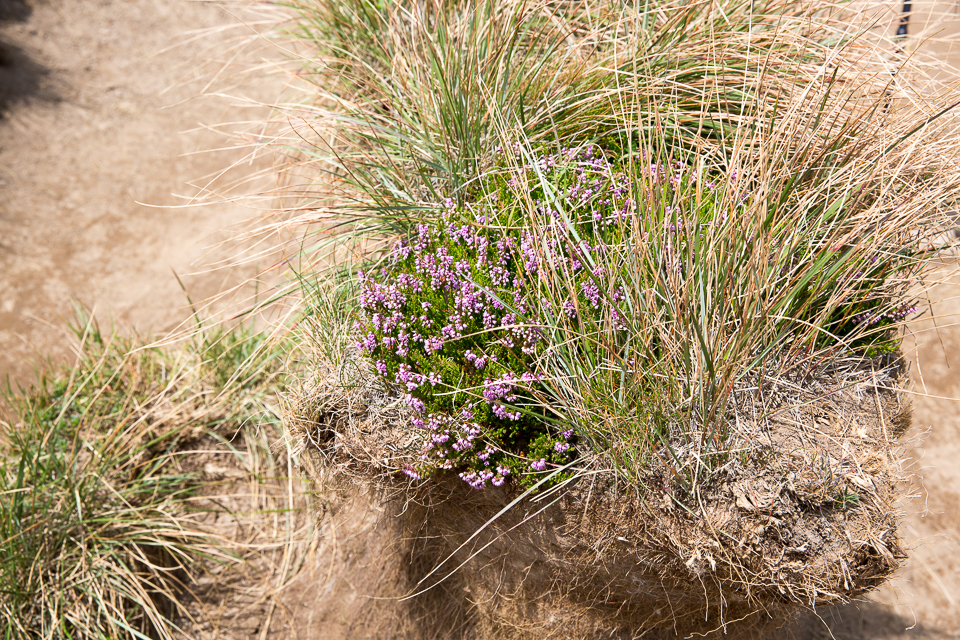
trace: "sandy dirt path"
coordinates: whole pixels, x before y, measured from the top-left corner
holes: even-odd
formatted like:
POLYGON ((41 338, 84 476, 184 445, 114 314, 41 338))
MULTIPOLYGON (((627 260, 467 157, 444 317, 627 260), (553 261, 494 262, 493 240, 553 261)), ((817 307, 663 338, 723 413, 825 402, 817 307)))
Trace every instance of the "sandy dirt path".
MULTIPOLYGON (((190 275, 200 268, 207 248, 227 236, 223 231, 248 219, 254 212, 241 205, 155 209, 188 202, 174 194, 192 196, 198 191, 187 183, 205 184, 206 178, 245 156, 241 149, 191 155, 231 143, 201 126, 265 117, 264 109, 246 108, 222 99, 196 99, 210 74, 211 60, 252 33, 240 27, 188 41, 199 31, 238 22, 216 5, 187 0, 0 0, 0 110, 0 373, 28 383, 38 358, 68 359, 64 321, 73 318, 72 300, 93 308, 103 324, 112 318, 143 333, 162 334, 188 317, 187 299, 172 272, 179 273, 193 300, 201 300, 252 273, 252 269, 190 275)), ((266 101, 278 95, 276 81, 251 79, 242 91, 266 101)), ((258 44, 236 59, 234 68, 256 61, 258 44)))

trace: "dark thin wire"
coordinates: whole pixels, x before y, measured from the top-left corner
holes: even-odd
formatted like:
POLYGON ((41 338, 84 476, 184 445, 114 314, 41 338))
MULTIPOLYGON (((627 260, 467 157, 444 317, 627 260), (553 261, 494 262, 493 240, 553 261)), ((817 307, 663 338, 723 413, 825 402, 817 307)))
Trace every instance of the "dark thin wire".
MULTIPOLYGON (((909 19, 912 8, 912 0, 904 0, 900 18, 894 39, 894 49, 897 55, 906 56, 905 52, 899 43, 907 37, 908 33, 909 19)), ((889 114, 892 104, 892 99, 888 91, 887 97, 884 101, 881 111, 884 115, 889 114)), ((896 71, 891 75, 896 76, 896 71)))
POLYGON ((909 18, 912 10, 912 4, 910 0, 904 0, 901 16, 896 34, 897 38, 902 38, 908 35, 909 18))

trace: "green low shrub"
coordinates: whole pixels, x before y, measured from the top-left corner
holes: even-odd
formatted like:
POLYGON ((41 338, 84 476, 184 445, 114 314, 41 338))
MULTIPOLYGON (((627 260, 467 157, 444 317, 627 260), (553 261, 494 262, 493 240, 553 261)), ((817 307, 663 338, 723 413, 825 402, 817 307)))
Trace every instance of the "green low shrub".
POLYGON ((710 440, 718 452, 726 451, 724 389, 754 369, 744 359, 779 363, 803 351, 846 350, 851 356, 895 347, 889 326, 915 309, 883 292, 882 283, 910 269, 919 254, 904 244, 896 253, 877 245, 850 242, 834 247, 831 235, 855 230, 847 224, 812 226, 785 251, 782 243, 756 242, 784 232, 782 217, 798 226, 812 213, 788 203, 767 220, 757 217, 749 178, 668 160, 651 162, 645 153, 624 154, 595 145, 534 155, 518 144, 498 152, 499 164, 459 205, 449 198, 437 223, 421 223, 413 236, 399 240, 383 266, 361 275, 359 344, 387 384, 402 389, 426 442, 419 461, 404 471, 416 480, 452 468, 474 488, 503 484, 507 477, 519 477, 522 487, 536 483, 539 472, 554 471, 584 454, 623 450, 626 438, 638 465, 649 456, 697 441, 710 440), (751 291, 754 309, 737 308, 736 290, 723 299, 735 272, 763 270, 762 288, 751 291), (585 415, 584 399, 593 398, 595 410, 609 404, 598 397, 622 399, 604 418, 573 420, 570 410, 585 415), (567 396, 569 383, 595 387, 567 396))

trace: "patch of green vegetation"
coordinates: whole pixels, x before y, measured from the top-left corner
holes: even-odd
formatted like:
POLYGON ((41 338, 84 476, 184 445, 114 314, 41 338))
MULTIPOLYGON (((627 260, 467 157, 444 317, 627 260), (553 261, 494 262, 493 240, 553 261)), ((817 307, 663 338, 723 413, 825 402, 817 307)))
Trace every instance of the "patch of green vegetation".
MULTIPOLYGON (((399 0, 292 1, 296 36, 309 52, 301 75, 336 106, 317 110, 315 102, 298 112, 310 125, 297 127, 296 161, 317 169, 316 191, 304 189, 335 223, 309 227, 317 244, 303 243, 308 264, 333 264, 344 273, 365 272, 361 344, 387 382, 404 391, 428 444, 407 475, 421 479, 440 469, 455 469, 475 487, 564 466, 579 453, 640 482, 654 459, 687 488, 693 488, 751 438, 733 417, 736 390, 774 386, 783 378, 811 379, 835 366, 896 350, 899 325, 916 310, 911 286, 937 253, 929 239, 960 194, 960 184, 933 133, 950 102, 917 108, 892 92, 868 61, 886 44, 854 30, 838 15, 796 2, 657 3, 527 4, 504 0, 462 1, 425 5, 399 0), (577 167, 557 172, 546 158, 599 146, 618 183, 601 174, 577 186, 577 167), (611 219, 612 190, 631 203, 628 216, 597 234, 590 225, 611 219), (373 287, 396 288, 379 301, 369 297, 373 287), (454 274, 430 275, 441 258, 454 274), (400 240, 402 254, 384 250, 400 240)), ((319 305, 306 287, 307 305, 319 305)))
POLYGON ((834 507, 838 510, 843 510, 854 507, 859 504, 860 496, 855 492, 845 487, 836 497, 834 503, 834 507))
POLYGON ((55 370, 29 389, 7 389, 0 447, 0 626, 3 640, 173 638, 177 630, 171 621, 181 609, 187 583, 202 561, 229 561, 237 554, 224 539, 200 525, 196 503, 200 479, 189 464, 189 442, 241 419, 235 400, 242 386, 276 384, 267 374, 275 365, 264 353, 262 340, 245 329, 211 331, 181 350, 145 347, 137 341, 101 333, 93 319, 82 318, 76 330, 81 346, 75 367, 55 370))

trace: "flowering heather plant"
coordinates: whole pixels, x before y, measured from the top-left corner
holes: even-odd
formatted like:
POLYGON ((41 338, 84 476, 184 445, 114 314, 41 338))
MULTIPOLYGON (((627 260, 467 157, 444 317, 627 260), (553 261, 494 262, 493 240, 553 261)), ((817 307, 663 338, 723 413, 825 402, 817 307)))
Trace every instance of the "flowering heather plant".
MULTIPOLYGON (((427 441, 419 464, 405 471, 417 480, 441 469, 456 469, 472 487, 501 486, 508 477, 546 470, 572 461, 577 446, 573 427, 556 422, 536 396, 542 394, 543 375, 537 364, 547 346, 541 326, 550 317, 538 318, 543 302, 560 294, 555 282, 540 277, 545 260, 562 267, 569 289, 552 311, 572 321, 582 317, 592 323, 608 322, 614 334, 628 331, 620 304, 625 298, 624 286, 598 264, 598 255, 615 250, 634 225, 637 212, 628 176, 602 155, 598 147, 541 155, 517 172, 501 172, 489 180, 489 196, 461 209, 448 199, 439 224, 420 224, 414 237, 395 244, 389 266, 373 274, 361 274, 362 292, 359 302, 365 314, 358 346, 374 360, 377 371, 389 382, 401 387, 414 414, 413 425, 424 431, 427 441), (550 206, 547 191, 562 191, 567 208, 565 215, 550 206), (529 197, 534 201, 538 217, 531 225, 524 220, 523 205, 529 197), (536 181, 538 171, 545 182, 536 181)), ((666 168, 654 164, 644 167, 647 176, 676 188, 685 179, 682 165, 666 168)))
POLYGON ((440 469, 458 469, 462 478, 475 488, 503 484, 506 478, 571 462, 575 451, 574 430, 555 423, 536 397, 543 378, 537 363, 545 345, 535 309, 540 299, 555 293, 539 274, 544 258, 564 263, 576 291, 559 302, 560 312, 570 319, 581 314, 615 319, 617 332, 626 330, 615 306, 625 295, 595 264, 594 255, 616 241, 635 211, 626 174, 615 170, 594 146, 539 157, 517 175, 499 174, 489 180, 490 196, 462 209, 449 199, 439 224, 420 224, 415 237, 395 244, 390 265, 377 275, 364 275, 360 304, 366 315, 359 346, 374 359, 376 368, 387 381, 402 386, 414 415, 414 425, 430 434, 419 464, 406 472, 417 479, 440 469), (558 211, 546 205, 544 187, 564 190, 574 223, 568 225, 558 211), (540 217, 536 225, 523 225, 521 206, 524 197, 534 197, 540 217), (546 172, 547 185, 527 184, 536 171, 546 172), (544 254, 544 230, 553 235, 544 254))
MULTIPOLYGON (((561 390, 570 380, 599 380, 598 371, 611 375, 609 394, 598 384, 602 398, 632 389, 617 407, 641 422, 642 443, 633 446, 643 457, 665 443, 669 448, 709 432, 718 445, 723 439, 723 388, 744 371, 741 353, 724 363, 704 332, 725 340, 742 332, 759 339, 745 348, 751 355, 774 344, 779 352, 840 344, 876 347, 881 329, 915 311, 873 291, 904 256, 835 251, 822 261, 809 258, 822 239, 814 233, 766 258, 773 280, 763 290, 761 332, 755 332, 756 318, 731 322, 710 309, 682 310, 690 286, 710 277, 723 282, 730 274, 714 262, 713 252, 755 254, 753 239, 764 232, 762 222, 749 215, 752 192, 735 173, 712 172, 673 161, 653 162, 642 153, 613 159, 597 145, 523 157, 525 150, 516 144, 496 151, 497 167, 463 206, 446 199, 438 222, 419 224, 414 235, 397 241, 385 266, 360 276, 363 320, 358 323, 359 346, 387 382, 402 389, 425 443, 418 462, 404 471, 416 480, 450 468, 474 488, 503 485, 509 477, 520 477, 524 487, 535 483, 540 472, 566 465, 579 455, 612 448, 608 418, 580 422, 569 409, 591 395, 580 388, 573 400, 561 390), (591 372, 558 369, 557 363, 591 363, 591 372), (702 349, 692 357, 689 351, 697 339, 702 349), (698 429, 690 426, 690 415, 697 415, 698 429)), ((890 343, 887 331, 879 345, 890 343)))

